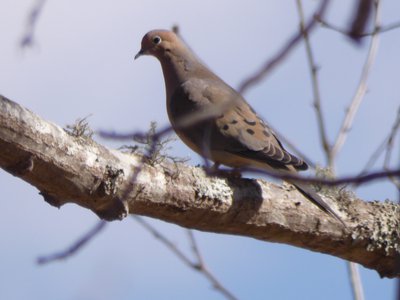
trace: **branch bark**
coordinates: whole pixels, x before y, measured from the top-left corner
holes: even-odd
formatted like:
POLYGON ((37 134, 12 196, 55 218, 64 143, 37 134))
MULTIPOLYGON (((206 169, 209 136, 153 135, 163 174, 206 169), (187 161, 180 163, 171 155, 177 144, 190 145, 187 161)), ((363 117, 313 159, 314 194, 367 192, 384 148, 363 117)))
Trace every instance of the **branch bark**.
POLYGON ((261 180, 249 179, 208 177, 201 168, 182 165, 166 164, 155 166, 141 165, 141 157, 105 148, 88 138, 72 136, 55 124, 46 121, 12 101, 0 96, 0 167, 37 187, 47 202, 58 207, 66 203, 74 203, 91 210, 103 219, 110 220, 122 219, 128 214, 137 214, 157 218, 189 228, 205 231, 246 236, 266 241, 284 243, 350 260, 377 271, 383 277, 400 277, 400 206, 390 202, 367 202, 349 197, 346 193, 340 194, 334 199, 326 198, 340 211, 347 224, 347 228, 325 214, 289 185, 280 186, 261 180), (130 176, 140 167, 139 175, 133 183, 130 176))

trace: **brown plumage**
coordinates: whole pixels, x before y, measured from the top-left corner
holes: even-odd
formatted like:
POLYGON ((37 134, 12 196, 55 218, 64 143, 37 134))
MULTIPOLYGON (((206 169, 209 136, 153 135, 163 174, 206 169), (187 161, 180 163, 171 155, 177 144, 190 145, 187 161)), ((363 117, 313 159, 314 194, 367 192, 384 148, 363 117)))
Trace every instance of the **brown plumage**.
MULTIPOLYGON (((142 55, 153 55, 160 61, 165 81, 166 90, 168 115, 173 128, 186 145, 199 154, 217 163, 236 168, 245 167, 252 167, 283 172, 295 173, 299 170, 305 170, 309 167, 304 161, 286 151, 270 127, 260 118, 243 97, 205 66, 175 33, 164 30, 154 30, 149 32, 143 37, 141 49, 135 57, 142 55), (191 118, 198 120, 190 122, 191 118)), ((296 182, 290 182, 305 196, 330 215, 343 222, 335 212, 323 199, 304 183, 296 182)))

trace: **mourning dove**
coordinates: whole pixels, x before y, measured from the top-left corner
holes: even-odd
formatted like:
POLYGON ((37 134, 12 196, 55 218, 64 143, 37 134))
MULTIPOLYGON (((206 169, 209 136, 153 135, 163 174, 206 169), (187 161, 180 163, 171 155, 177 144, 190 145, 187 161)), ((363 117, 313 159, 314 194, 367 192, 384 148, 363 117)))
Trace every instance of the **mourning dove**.
MULTIPOLYGON (((153 55, 160 61, 165 81, 168 116, 174 130, 186 145, 203 157, 210 159, 217 165, 221 164, 235 168, 252 167, 263 169, 296 174, 298 170, 305 170, 309 167, 304 161, 286 151, 272 129, 259 117, 242 96, 206 67, 174 32, 163 30, 154 30, 149 32, 143 37, 140 50, 135 57, 135 59, 142 55, 153 55)), ((344 224, 340 217, 320 196, 304 183, 290 181, 294 186, 306 197, 323 210, 344 224)))

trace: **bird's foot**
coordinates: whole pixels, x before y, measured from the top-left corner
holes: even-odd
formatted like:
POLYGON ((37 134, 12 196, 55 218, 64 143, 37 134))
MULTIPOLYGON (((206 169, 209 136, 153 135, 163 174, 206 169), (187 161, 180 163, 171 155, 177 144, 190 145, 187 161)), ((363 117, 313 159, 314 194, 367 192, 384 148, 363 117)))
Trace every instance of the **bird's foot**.
POLYGON ((207 164, 201 167, 203 168, 207 175, 211 176, 215 176, 220 172, 219 167, 220 164, 218 163, 214 163, 211 167, 207 164))
POLYGON ((228 169, 219 169, 220 164, 216 163, 214 163, 214 165, 210 167, 206 166, 203 166, 204 169, 208 176, 214 176, 226 178, 241 178, 242 176, 240 169, 235 168, 227 170, 228 169))
POLYGON ((237 168, 234 168, 228 171, 228 173, 230 178, 233 178, 238 179, 242 177, 241 170, 237 168))

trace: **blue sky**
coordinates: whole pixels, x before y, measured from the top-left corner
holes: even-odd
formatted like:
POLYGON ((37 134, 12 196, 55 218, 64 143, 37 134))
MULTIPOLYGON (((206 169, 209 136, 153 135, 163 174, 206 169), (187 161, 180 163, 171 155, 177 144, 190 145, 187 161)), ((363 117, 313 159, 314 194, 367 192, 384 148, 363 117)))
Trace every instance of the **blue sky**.
MULTIPOLYGON (((168 123, 165 107, 164 83, 159 63, 153 58, 146 56, 134 62, 133 57, 139 49, 142 36, 151 29, 166 28, 178 23, 185 39, 206 64, 227 82, 235 87, 269 57, 273 55, 298 27, 298 17, 294 1, 199 1, 113 1, 48 1, 36 29, 36 43, 33 48, 22 50, 17 45, 24 31, 27 15, 34 0, 3 0, 0 4, 2 15, 0 22, 0 93, 28 108, 44 118, 62 126, 73 123, 77 118, 90 115, 91 128, 122 131, 147 130, 151 121, 156 120, 161 126, 168 123)), ((183 299, 223 299, 202 276, 189 269, 130 218, 111 224, 85 248, 69 260, 42 266, 34 264, 37 256, 64 249, 98 221, 91 211, 72 205, 67 205, 58 210, 44 202, 34 187, 0 170, 0 187, 2 192, 0 237, 2 241, 0 261, 0 299, 183 299)), ((352 299, 345 262, 337 258, 284 245, 262 242, 248 238, 199 232, 195 233, 207 264, 230 290, 241 299, 352 299)), ((325 163, 317 133, 308 65, 303 44, 263 82, 244 95, 260 114, 317 163, 325 163)), ((368 85, 368 92, 356 118, 348 140, 339 154, 336 167, 339 175, 354 174, 361 170, 370 156, 391 128, 400 102, 398 80, 400 39, 399 30, 381 35, 379 50, 368 85)), ((354 93, 367 52, 368 39, 361 47, 354 46, 346 38, 331 30, 320 29, 311 36, 313 48, 320 71, 321 94, 330 140, 335 137, 346 108, 354 93)), ((394 280, 380 279, 376 272, 360 267, 367 299, 394 299, 394 280)), ((379 182, 357 189, 357 195, 366 200, 396 199, 398 195, 392 185, 379 182)), ((190 250, 184 229, 161 221, 148 220, 189 254, 190 250)), ((335 0, 326 18, 339 26, 347 26, 350 9, 348 2, 335 0)), ((384 24, 397 21, 400 2, 387 0, 383 2, 382 20, 384 24)), ((191 164, 200 163, 199 158, 180 142, 175 142, 171 155, 192 157, 191 164)), ((317 1, 304 1, 307 17, 312 11, 317 1)), ((118 147, 119 143, 96 139, 111 147, 118 147)))

